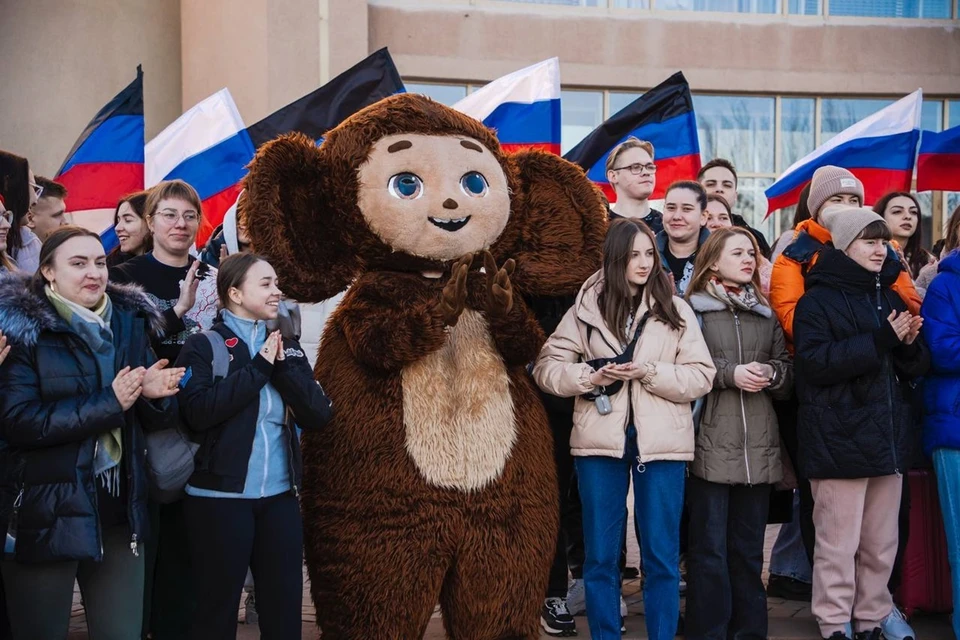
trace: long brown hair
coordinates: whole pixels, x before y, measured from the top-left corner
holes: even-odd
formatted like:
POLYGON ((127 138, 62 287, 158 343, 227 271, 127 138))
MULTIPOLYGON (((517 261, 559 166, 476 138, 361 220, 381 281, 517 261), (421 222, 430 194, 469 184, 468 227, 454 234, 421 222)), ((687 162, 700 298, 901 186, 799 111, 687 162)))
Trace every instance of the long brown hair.
POLYGON ((922 220, 920 203, 912 193, 906 192, 891 192, 882 197, 873 207, 873 211, 885 219, 885 209, 894 198, 901 197, 909 198, 917 208, 917 225, 914 233, 902 249, 908 265, 912 279, 917 278, 921 269, 929 263, 931 254, 922 247, 922 220))
POLYGON ((661 263, 654 234, 644 222, 624 218, 612 221, 607 233, 603 249, 603 289, 599 296, 598 302, 605 324, 621 342, 627 342, 625 327, 630 314, 635 312, 643 295, 647 295, 652 302, 650 309, 651 316, 678 331, 684 327, 683 319, 673 303, 673 286, 661 263), (631 295, 626 272, 633 248, 634 241, 638 233, 644 233, 648 238, 654 253, 654 263, 646 284, 642 286, 636 299, 631 295))
POLYGON ((762 254, 753 235, 747 229, 735 226, 721 228, 713 231, 705 242, 698 250, 694 265, 694 272, 685 294, 688 301, 693 293, 706 291, 710 280, 717 275, 710 267, 720 259, 726 244, 727 240, 738 234, 748 238, 755 254, 756 265, 751 282, 756 296, 760 299, 762 303, 769 306, 761 290, 759 270, 762 254))
MULTIPOLYGON (((121 206, 125 203, 129 204, 134 213, 145 222, 145 207, 147 199, 149 195, 149 190, 141 190, 127 195, 120 199, 115 209, 114 222, 115 227, 119 221, 119 213, 121 206)), ((144 241, 141 247, 141 255, 152 251, 153 245, 153 236, 148 225, 144 224, 145 228, 144 241)), ((120 248, 118 244, 111 252, 111 255, 120 253, 120 248)))
POLYGON ((953 212, 948 221, 944 241, 943 253, 946 254, 960 247, 960 205, 953 212))

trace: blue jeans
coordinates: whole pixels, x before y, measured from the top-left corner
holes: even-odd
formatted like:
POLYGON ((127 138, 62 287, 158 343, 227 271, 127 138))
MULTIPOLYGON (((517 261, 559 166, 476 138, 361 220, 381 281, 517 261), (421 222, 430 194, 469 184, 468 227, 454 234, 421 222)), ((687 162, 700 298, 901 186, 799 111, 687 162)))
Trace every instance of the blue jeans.
POLYGON ((618 562, 626 520, 624 511, 631 473, 634 481, 635 515, 641 536, 641 556, 644 575, 644 602, 649 640, 671 640, 676 634, 679 615, 679 536, 686 466, 684 462, 658 461, 638 465, 635 427, 628 427, 626 453, 622 459, 600 456, 576 457, 575 463, 583 509, 583 524, 585 555, 583 575, 585 586, 588 623, 593 640, 608 640, 621 637, 619 607, 621 582, 618 562))
POLYGON ((951 571, 954 611, 952 618, 955 637, 960 639, 960 450, 943 448, 937 448, 933 454, 933 461, 938 484, 938 490, 946 536, 949 563, 951 571))
POLYGON ((800 516, 799 492, 794 491, 793 506, 793 517, 790 522, 782 524, 777 538, 772 550, 769 570, 770 574, 787 577, 808 584, 812 584, 812 568, 802 539, 800 523, 800 516))

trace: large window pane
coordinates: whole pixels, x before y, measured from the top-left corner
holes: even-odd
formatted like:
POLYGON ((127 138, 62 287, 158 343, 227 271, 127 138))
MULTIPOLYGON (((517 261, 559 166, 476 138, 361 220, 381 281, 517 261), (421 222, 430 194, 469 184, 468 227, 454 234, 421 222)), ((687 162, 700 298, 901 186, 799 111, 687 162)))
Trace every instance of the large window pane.
POLYGON ((614 92, 610 92, 609 97, 609 110, 608 117, 614 115, 620 111, 642 95, 641 93, 614 92))
POLYGON ((948 127, 952 128, 960 125, 960 100, 949 101, 948 127))
POLYGON ((781 103, 781 146, 780 171, 784 171, 795 162, 815 149, 814 129, 815 125, 815 100, 811 99, 789 98, 782 98, 781 103))
POLYGON ((822 10, 822 4, 820 0, 790 0, 788 9, 790 14, 801 15, 819 15, 822 10))
POLYGON ((434 84, 424 83, 413 83, 405 82, 405 87, 408 93, 418 93, 429 97, 446 105, 451 106, 463 98, 467 95, 467 85, 461 85, 434 84))
POLYGON ((942 131, 943 127, 943 102, 940 100, 925 100, 922 105, 921 120, 921 130, 942 131))
POLYGON ((745 13, 779 13, 780 0, 656 0, 656 9, 728 12, 745 13))
POLYGON ((738 196, 735 212, 743 216, 750 226, 760 230, 766 237, 772 247, 774 239, 774 215, 764 220, 767 210, 767 200, 763 192, 774 182, 773 178, 744 178, 739 181, 738 190, 738 196))
POLYGON ((821 143, 825 142, 852 125, 894 102, 892 100, 882 99, 835 99, 822 99, 821 126, 821 143))
POLYGON ((693 98, 697 121, 701 155, 704 162, 718 156, 730 159, 740 173, 774 173, 774 122, 775 100, 771 97, 717 96, 695 96, 693 98))
POLYGON ((581 91, 571 91, 563 90, 561 94, 561 120, 562 124, 561 141, 561 150, 564 154, 572 148, 594 129, 603 122, 603 96, 601 92, 581 91))
POLYGON ((952 0, 829 0, 829 14, 835 16, 880 17, 897 18, 950 18, 952 0))

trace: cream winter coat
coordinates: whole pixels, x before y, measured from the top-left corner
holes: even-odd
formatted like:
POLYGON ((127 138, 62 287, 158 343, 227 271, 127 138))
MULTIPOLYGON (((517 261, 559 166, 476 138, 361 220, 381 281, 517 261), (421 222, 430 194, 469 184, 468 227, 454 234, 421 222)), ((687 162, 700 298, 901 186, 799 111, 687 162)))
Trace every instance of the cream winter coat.
MULTIPOLYGON (((694 313, 683 299, 673 297, 673 303, 686 325, 680 332, 651 317, 644 327, 635 349, 633 361, 638 364, 647 363, 649 371, 643 379, 628 382, 611 398, 612 413, 601 416, 593 402, 580 396, 596 389, 589 379, 592 369, 585 361, 597 358, 615 357, 625 350, 603 320, 597 299, 603 285, 602 272, 597 272, 583 285, 575 303, 543 347, 533 371, 534 380, 545 392, 562 397, 576 396, 572 432, 570 439, 571 453, 576 456, 603 456, 621 458, 625 451, 625 435, 631 416, 636 428, 640 461, 645 463, 658 460, 693 461, 695 446, 691 403, 711 391, 716 369, 694 313)), ((637 313, 640 318, 649 309, 645 295, 637 313)))

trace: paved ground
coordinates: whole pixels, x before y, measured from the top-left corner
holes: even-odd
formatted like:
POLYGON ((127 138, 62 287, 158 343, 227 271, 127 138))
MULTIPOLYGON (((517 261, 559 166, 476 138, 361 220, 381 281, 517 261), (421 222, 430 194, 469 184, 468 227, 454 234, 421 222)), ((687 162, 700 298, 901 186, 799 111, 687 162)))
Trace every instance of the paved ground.
MULTIPOLYGON (((769 640, 820 640, 819 634, 808 605, 779 599, 769 599, 768 604, 770 620, 769 640)), ((647 639, 644 623, 642 598, 639 579, 625 582, 623 593, 628 606, 629 615, 626 620, 627 631, 622 637, 627 640, 647 639)), ((917 616, 913 622, 919 640, 951 640, 953 636, 948 616, 917 616)), ((309 595, 309 586, 305 575, 303 606, 303 640, 315 640, 321 637, 315 626, 315 614, 309 595)), ((87 636, 83 609, 76 593, 69 640, 86 640, 87 636)), ((437 611, 423 640, 443 640, 445 636, 439 611, 437 611)), ((239 624, 237 640, 257 640, 260 636, 256 626, 239 624)), ((769 555, 778 531, 779 526, 770 526, 767 530, 765 546, 765 558, 769 559, 769 555)), ((628 562, 633 566, 639 566, 639 555, 635 540, 629 540, 628 545, 628 562)), ((577 617, 579 637, 584 640, 590 638, 586 617, 577 617)), ((243 611, 240 607, 240 620, 243 611)), ((763 575, 766 580, 766 568, 763 575)), ((550 636, 543 635, 544 640, 550 636)))

